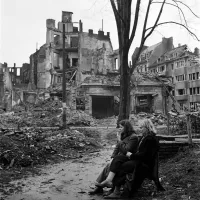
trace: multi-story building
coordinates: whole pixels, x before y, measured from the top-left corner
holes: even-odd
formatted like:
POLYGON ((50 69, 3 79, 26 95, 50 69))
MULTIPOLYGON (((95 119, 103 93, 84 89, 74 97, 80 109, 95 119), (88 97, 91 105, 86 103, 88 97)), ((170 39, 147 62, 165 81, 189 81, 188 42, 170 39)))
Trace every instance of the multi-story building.
POLYGON ((177 108, 182 110, 184 105, 188 108, 196 108, 196 104, 200 102, 200 78, 199 73, 200 75, 200 70, 199 65, 200 67, 199 58, 199 49, 195 48, 194 52, 189 51, 187 47, 187 45, 179 45, 179 46, 165 53, 161 56, 150 66, 149 70, 152 72, 157 73, 161 75, 165 75, 171 78, 174 85, 174 89, 172 92, 173 95, 179 104, 177 108))
MULTIPOLYGON (((160 111, 164 113, 166 113, 166 109, 167 105, 166 96, 164 95, 165 87, 167 84, 169 87, 169 82, 165 82, 164 86, 160 81, 144 78, 141 79, 140 73, 151 71, 151 66, 165 53, 173 49, 174 47, 173 43, 173 39, 172 37, 168 38, 162 38, 161 42, 151 46, 144 46, 134 70, 134 73, 132 77, 133 84, 137 86, 132 89, 131 94, 131 105, 133 112, 153 112, 160 111)), ((135 59, 135 56, 138 51, 138 48, 136 48, 132 56, 132 59, 135 59)), ((165 66, 164 68, 158 69, 164 71, 166 70, 165 66)))
MULTIPOLYGON (((149 46, 144 46, 142 51, 140 55, 136 65, 135 67, 135 71, 141 72, 145 72, 149 71, 149 67, 162 55, 166 52, 167 52, 173 49, 174 47, 173 43, 173 39, 172 37, 168 38, 165 38, 163 37, 161 42, 154 45, 147 47, 149 46)), ((133 60, 138 50, 138 48, 136 48, 132 56, 132 58, 133 60)))
POLYGON ((33 75, 35 74, 32 78, 38 89, 45 89, 51 86, 58 84, 62 82, 63 60, 63 25, 65 28, 65 53, 67 73, 66 74, 67 78, 67 82, 71 82, 80 83, 89 75, 91 75, 91 71, 95 73, 104 74, 108 73, 106 72, 112 69, 112 59, 108 56, 113 52, 109 31, 106 36, 102 30, 98 31, 98 34, 93 33, 93 30, 91 29, 87 32, 83 32, 83 25, 80 19, 78 28, 73 25, 78 22, 72 22, 72 12, 66 12, 62 11, 62 21, 57 23, 59 24, 56 28, 55 24, 55 20, 51 19, 47 19, 46 22, 47 33, 46 34, 46 43, 40 47, 40 49, 30 56, 30 61, 33 75), (37 73, 37 79, 35 77, 37 73))

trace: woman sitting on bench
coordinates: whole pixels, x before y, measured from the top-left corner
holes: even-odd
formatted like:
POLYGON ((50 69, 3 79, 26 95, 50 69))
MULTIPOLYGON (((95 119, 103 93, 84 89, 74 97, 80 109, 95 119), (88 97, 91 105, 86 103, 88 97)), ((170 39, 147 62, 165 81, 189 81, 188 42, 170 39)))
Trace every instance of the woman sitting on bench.
POLYGON ((105 198, 108 199, 118 198, 122 197, 120 193, 120 187, 125 183, 126 175, 126 174, 131 173, 140 166, 143 165, 148 166, 148 168, 153 170, 154 165, 155 157, 157 154, 159 148, 159 144, 155 136, 157 131, 156 130, 151 120, 149 119, 145 119, 142 125, 142 136, 139 142, 138 148, 136 153, 127 152, 126 156, 122 155, 116 156, 112 161, 110 167, 110 171, 108 176, 106 180, 99 184, 100 187, 107 187, 113 184, 115 188, 114 192, 105 198))

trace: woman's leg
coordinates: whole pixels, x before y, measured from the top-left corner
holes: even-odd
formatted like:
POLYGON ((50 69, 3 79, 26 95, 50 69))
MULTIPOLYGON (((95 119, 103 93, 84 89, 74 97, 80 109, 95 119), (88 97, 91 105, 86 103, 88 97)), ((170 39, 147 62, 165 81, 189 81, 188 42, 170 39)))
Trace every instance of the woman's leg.
POLYGON ((126 174, 131 173, 133 172, 136 166, 137 162, 135 161, 130 160, 122 164, 121 169, 115 176, 113 180, 113 185, 116 186, 120 186, 124 184, 126 178, 126 174))
POLYGON ((112 187, 112 183, 113 179, 114 178, 116 173, 120 171, 122 164, 128 161, 129 161, 128 157, 127 157, 123 155, 118 155, 120 156, 116 156, 112 161, 110 167, 110 171, 108 175, 108 176, 105 181, 104 181, 100 184, 96 184, 96 186, 105 187, 112 187))
POLYGON ((100 174, 99 175, 97 179, 96 180, 97 183, 100 183, 104 181, 104 179, 105 181, 108 176, 110 169, 110 163, 108 163, 104 168, 100 174))
POLYGON ((110 171, 114 173, 120 172, 122 166, 125 162, 130 161, 129 158, 123 155, 118 155, 120 156, 116 156, 112 161, 110 167, 110 171))
MULTIPOLYGON (((110 163, 108 163, 104 168, 97 178, 96 181, 98 183, 100 183, 104 181, 108 176, 110 169, 110 163)), ((92 195, 100 193, 103 193, 103 188, 96 185, 96 186, 93 190, 89 191, 89 194, 92 195)))

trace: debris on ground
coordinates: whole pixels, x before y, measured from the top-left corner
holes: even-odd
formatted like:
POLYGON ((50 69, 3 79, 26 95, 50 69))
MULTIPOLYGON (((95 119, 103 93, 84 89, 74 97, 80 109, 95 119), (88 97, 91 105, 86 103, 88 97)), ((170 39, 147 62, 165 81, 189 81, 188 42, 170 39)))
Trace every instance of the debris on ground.
POLYGON ((44 130, 33 128, 27 128, 19 131, 15 130, 3 129, 0 133, 0 164, 1 168, 7 169, 13 167, 21 167, 34 166, 39 164, 43 164, 47 163, 49 159, 70 158, 74 158, 89 150, 95 149, 101 146, 99 142, 100 137, 97 131, 93 130, 92 133, 88 134, 89 131, 82 129, 81 132, 77 130, 72 130, 68 129, 64 130, 58 130, 52 129, 48 130, 44 130))
MULTIPOLYGON (((21 127, 53 127, 57 126, 58 127, 62 125, 62 102, 58 100, 46 99, 48 100, 38 101, 37 104, 29 104, 27 103, 28 110, 27 111, 24 105, 25 104, 15 105, 13 108, 13 112, 1 114, 0 122, 0 126, 4 128, 10 127, 14 128, 21 127)), ((68 125, 79 126, 93 126, 95 123, 94 119, 89 115, 83 111, 79 110, 71 110, 68 106, 67 111, 67 123, 68 125)))
MULTIPOLYGON (((161 128, 162 126, 165 131, 163 132, 167 133, 167 116, 161 113, 162 112, 149 113, 141 112, 137 114, 131 114, 130 116, 130 120, 134 126, 136 126, 140 127, 144 119, 149 118, 147 119, 151 119, 151 120, 155 126, 161 128)), ((187 129, 186 116, 184 115, 170 115, 169 118, 170 134, 173 135, 180 135, 187 134, 187 129)), ((194 122, 192 125, 193 128, 194 124, 194 122)))
POLYGON ((151 199, 160 200, 198 200, 200 197, 200 192, 199 188, 200 182, 200 164, 199 166, 200 158, 199 160, 200 150, 198 146, 192 148, 186 147, 174 157, 167 160, 160 161, 159 174, 160 180, 162 184, 166 191, 162 192, 157 192, 155 185, 151 180, 145 180, 138 192, 134 195, 134 200, 153 200, 151 199))

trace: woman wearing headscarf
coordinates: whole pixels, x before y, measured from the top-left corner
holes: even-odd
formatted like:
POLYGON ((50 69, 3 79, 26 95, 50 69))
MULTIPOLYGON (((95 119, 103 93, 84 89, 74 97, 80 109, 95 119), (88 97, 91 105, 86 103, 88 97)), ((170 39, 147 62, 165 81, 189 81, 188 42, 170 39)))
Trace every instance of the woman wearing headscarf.
POLYGON ((128 173, 133 173, 134 169, 144 164, 151 170, 154 166, 154 162, 156 154, 159 148, 159 145, 157 140, 155 136, 157 131, 156 130, 151 120, 146 118, 143 122, 142 127, 142 136, 139 142, 138 148, 136 153, 127 152, 126 156, 122 155, 116 156, 112 161, 110 167, 110 171, 108 176, 106 180, 102 182, 99 186, 104 187, 108 187, 112 185, 112 183, 115 187, 115 189, 113 193, 106 197, 108 199, 118 198, 121 197, 120 192, 120 186, 124 183, 125 179, 125 175, 128 173))
MULTIPOLYGON (((122 130, 121 134, 117 133, 117 137, 118 141, 114 150, 111 156, 111 158, 115 158, 118 155, 124 155, 124 157, 127 153, 128 152, 135 153, 137 149, 138 143, 138 137, 132 125, 129 120, 121 120, 119 124, 122 129, 122 130)), ((98 185, 98 184, 103 182, 107 177, 110 171, 110 163, 108 163, 104 168, 98 177, 96 181, 96 188, 88 193, 91 195, 104 192, 103 191, 103 188, 99 186, 98 185)))

